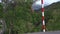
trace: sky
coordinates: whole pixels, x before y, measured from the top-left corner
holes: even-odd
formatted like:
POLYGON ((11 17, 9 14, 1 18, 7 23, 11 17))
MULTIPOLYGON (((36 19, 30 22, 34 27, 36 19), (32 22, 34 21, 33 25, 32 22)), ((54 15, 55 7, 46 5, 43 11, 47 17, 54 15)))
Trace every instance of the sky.
MULTIPOLYGON (((41 0, 38 0, 32 4, 32 9, 37 10, 39 10, 41 7, 41 0)), ((47 6, 53 3, 60 1, 60 0, 44 0, 44 6, 47 6)))
MULTIPOLYGON (((55 2, 56 2, 60 1, 60 0, 44 0, 44 4, 50 5, 51 4, 55 2)), ((41 4, 41 0, 38 0, 34 3, 38 4, 41 4)))
POLYGON ((0 1, 1 3, 1 0, 0 1))

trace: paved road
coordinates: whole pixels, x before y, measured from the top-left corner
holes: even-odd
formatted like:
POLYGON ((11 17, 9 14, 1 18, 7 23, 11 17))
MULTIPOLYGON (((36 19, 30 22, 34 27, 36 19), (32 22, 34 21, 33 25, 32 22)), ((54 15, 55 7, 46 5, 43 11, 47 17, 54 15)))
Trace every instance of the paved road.
POLYGON ((55 31, 53 32, 42 32, 30 33, 26 33, 29 34, 60 34, 60 31, 55 31))

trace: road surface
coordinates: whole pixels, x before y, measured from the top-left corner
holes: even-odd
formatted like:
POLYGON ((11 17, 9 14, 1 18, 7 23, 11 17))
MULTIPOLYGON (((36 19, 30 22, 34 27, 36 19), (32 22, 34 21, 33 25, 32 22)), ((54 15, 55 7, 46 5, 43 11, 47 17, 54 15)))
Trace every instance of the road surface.
POLYGON ((56 31, 52 32, 53 31, 49 32, 42 32, 30 33, 26 33, 29 34, 60 34, 60 31, 56 31))

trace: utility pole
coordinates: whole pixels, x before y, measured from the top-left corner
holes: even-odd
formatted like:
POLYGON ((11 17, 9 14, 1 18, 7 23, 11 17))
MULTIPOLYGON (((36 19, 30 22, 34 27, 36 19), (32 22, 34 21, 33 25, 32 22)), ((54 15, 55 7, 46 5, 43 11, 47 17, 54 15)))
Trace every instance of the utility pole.
POLYGON ((44 0, 41 0, 42 8, 42 29, 44 33, 46 30, 45 22, 44 17, 44 0))

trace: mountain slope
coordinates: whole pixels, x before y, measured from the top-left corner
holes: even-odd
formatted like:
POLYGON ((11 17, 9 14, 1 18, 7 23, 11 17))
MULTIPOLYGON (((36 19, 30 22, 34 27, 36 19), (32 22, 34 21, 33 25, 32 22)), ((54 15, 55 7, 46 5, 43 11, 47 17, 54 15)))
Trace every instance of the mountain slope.
POLYGON ((46 18, 47 25, 46 23, 47 26, 47 29, 50 30, 60 30, 60 26, 59 28, 60 24, 60 2, 56 2, 58 3, 54 3, 46 7, 45 11, 46 11, 45 15, 46 14, 45 18, 46 18), (49 15, 47 15, 47 14, 48 14, 49 15), (47 18, 48 18, 48 19, 47 20, 47 18))

